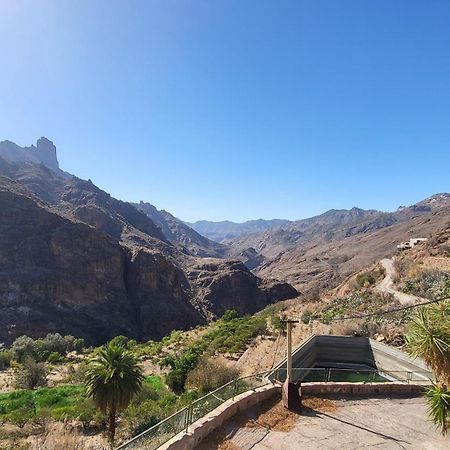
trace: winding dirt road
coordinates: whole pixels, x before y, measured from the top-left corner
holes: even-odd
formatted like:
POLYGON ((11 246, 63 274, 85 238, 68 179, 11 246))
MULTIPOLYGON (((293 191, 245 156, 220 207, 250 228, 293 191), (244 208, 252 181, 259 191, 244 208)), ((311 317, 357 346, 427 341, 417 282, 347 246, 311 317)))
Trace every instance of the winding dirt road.
POLYGON ((392 294, 396 300, 405 305, 420 302, 421 300, 419 297, 401 292, 396 289, 394 285, 394 278, 397 274, 396 270, 394 266, 394 262, 393 258, 390 259, 386 258, 380 261, 380 262, 385 270, 386 274, 385 278, 377 285, 375 289, 379 292, 392 294))

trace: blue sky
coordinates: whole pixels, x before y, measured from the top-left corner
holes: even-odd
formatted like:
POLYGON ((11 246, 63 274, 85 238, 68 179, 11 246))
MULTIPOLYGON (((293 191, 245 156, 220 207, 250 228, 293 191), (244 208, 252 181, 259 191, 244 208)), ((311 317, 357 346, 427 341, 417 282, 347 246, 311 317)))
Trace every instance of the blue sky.
POLYGON ((240 221, 253 218, 303 218, 334 208, 364 207, 391 210, 438 192, 449 191, 450 145, 450 2, 446 0, 270 0, 104 0, 0 0, 0 137, 28 146, 43 134, 56 143, 62 168, 83 178, 89 178, 116 197, 131 201, 146 200, 186 220, 208 219, 240 221))

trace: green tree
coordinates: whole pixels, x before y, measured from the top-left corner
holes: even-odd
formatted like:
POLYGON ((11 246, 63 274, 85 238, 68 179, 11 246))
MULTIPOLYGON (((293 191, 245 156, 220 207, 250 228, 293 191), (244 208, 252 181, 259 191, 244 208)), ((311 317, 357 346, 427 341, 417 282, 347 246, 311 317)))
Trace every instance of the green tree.
POLYGON ((426 395, 429 407, 429 413, 432 420, 445 436, 448 431, 450 424, 450 307, 450 300, 441 303, 428 305, 418 309, 408 327, 406 338, 408 351, 411 356, 422 358, 435 374, 436 384, 427 390, 426 395))
POLYGON ((114 443, 116 420, 116 415, 126 408, 135 394, 140 391, 144 377, 136 359, 131 353, 122 346, 109 343, 101 348, 100 352, 90 360, 87 366, 85 383, 87 396, 91 398, 100 410, 108 415, 109 429, 109 436, 112 443, 114 443))

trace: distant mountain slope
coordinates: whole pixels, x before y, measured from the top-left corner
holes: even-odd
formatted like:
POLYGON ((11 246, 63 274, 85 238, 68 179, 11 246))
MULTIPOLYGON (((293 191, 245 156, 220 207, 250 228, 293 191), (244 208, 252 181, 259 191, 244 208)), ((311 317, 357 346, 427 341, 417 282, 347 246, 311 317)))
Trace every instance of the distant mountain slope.
POLYGON ((257 233, 242 236, 226 242, 231 247, 231 254, 236 255, 251 248, 266 258, 272 258, 283 252, 302 245, 324 241, 330 241, 338 237, 365 232, 371 229, 383 227, 392 223, 386 214, 378 211, 370 210, 366 211, 359 208, 353 208, 349 210, 330 210, 318 216, 289 223, 267 231, 263 233, 257 233))
POLYGON ((203 236, 165 210, 159 210, 149 203, 142 202, 133 204, 136 208, 144 213, 153 220, 154 223, 160 228, 167 239, 173 243, 180 244, 186 248, 194 255, 204 257, 214 257, 219 258, 225 256, 226 252, 226 247, 203 236))
POLYGON ((332 240, 318 239, 285 251, 272 258, 266 258, 265 263, 258 267, 255 271, 258 275, 276 278, 280 276, 308 296, 315 296, 320 291, 334 287, 344 278, 354 272, 360 270, 385 257, 390 257, 397 252, 396 245, 402 241, 415 237, 426 237, 431 234, 450 227, 450 197, 447 193, 439 202, 433 202, 424 208, 424 202, 394 213, 389 213, 389 220, 394 222, 390 225, 378 227, 379 221, 364 223, 363 228, 369 227, 367 231, 354 234, 354 228, 340 230, 332 240))
POLYGON ((241 223, 237 223, 229 221, 214 222, 205 220, 195 222, 195 223, 185 223, 202 235, 214 241, 219 242, 235 238, 239 236, 266 231, 271 229, 275 229, 290 222, 288 220, 276 219, 269 220, 260 219, 256 220, 251 220, 241 223))

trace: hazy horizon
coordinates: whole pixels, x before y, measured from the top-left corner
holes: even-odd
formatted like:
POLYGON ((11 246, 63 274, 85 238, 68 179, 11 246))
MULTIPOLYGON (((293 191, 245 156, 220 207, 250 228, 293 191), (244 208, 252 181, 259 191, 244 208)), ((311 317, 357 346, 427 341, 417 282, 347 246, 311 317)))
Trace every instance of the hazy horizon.
POLYGON ((146 201, 188 222, 202 220, 244 222, 262 217, 296 220, 317 215, 331 209, 363 208, 390 211, 447 190, 450 161, 450 3, 413 0, 361 2, 357 0, 264 1, 139 1, 3 0, 0 5, 0 44, 4 69, 0 73, 0 137, 27 147, 44 135, 56 144, 61 168, 93 182, 122 201, 146 201))

